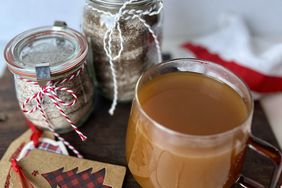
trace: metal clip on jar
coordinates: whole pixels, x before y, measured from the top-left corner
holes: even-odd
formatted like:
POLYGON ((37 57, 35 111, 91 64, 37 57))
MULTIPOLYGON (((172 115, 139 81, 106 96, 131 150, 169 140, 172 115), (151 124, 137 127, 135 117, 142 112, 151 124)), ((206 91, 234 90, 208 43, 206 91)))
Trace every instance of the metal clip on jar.
POLYGON ((76 31, 67 27, 64 22, 55 22, 54 26, 36 28, 24 32, 15 37, 7 44, 4 55, 8 65, 9 70, 14 74, 14 80, 18 101, 27 119, 37 126, 43 128, 51 129, 60 133, 69 131, 76 127, 81 125, 91 113, 93 106, 93 94, 94 90, 93 81, 93 69, 91 64, 87 64, 86 60, 86 56, 88 52, 88 47, 87 42, 83 35, 76 31))
POLYGON ((105 97, 112 99, 114 98, 115 82, 119 101, 128 101, 133 98, 135 85, 141 74, 152 65, 161 61, 159 45, 159 40, 161 39, 162 13, 162 2, 159 0, 133 0, 125 6, 123 5, 129 1, 119 0, 87 0, 84 10, 83 30, 90 42, 92 50, 94 64, 98 85, 105 97), (112 55, 112 63, 110 58, 108 57, 112 55), (116 81, 112 79, 116 75, 116 81))

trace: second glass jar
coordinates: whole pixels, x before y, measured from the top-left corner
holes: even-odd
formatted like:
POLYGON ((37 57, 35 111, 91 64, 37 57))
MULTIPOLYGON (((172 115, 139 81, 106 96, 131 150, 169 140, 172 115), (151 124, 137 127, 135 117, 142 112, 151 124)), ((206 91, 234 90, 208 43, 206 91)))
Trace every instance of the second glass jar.
POLYGON ((123 5, 124 1, 120 0, 87 0, 84 8, 83 25, 83 30, 87 37, 91 47, 98 85, 104 96, 110 99, 113 99, 114 93, 114 85, 112 71, 107 54, 105 50, 108 46, 110 40, 112 55, 113 57, 118 55, 120 48, 124 48, 122 50, 121 56, 113 61, 114 69, 117 81, 118 101, 128 101, 133 98, 135 85, 141 74, 152 65, 159 62, 156 45, 154 39, 147 26, 150 27, 160 42, 162 33, 162 14, 160 10, 158 14, 150 15, 150 12, 155 12, 161 9, 160 5, 161 2, 157 0, 146 0, 134 1, 123 8, 124 11, 119 11, 123 5), (109 38, 110 30, 112 29, 111 39, 109 38), (139 18, 143 19, 147 23, 143 23, 139 18), (118 21, 120 32, 119 32, 117 23, 118 21), (119 15, 121 19, 117 19, 119 15))
POLYGON ((88 46, 85 37, 80 33, 68 27, 62 23, 58 25, 36 28, 23 32, 11 40, 7 45, 5 51, 5 57, 9 69, 14 75, 14 79, 17 97, 19 104, 27 119, 37 126, 49 130, 50 128, 59 133, 67 132, 73 130, 69 121, 78 126, 82 125, 91 113, 93 108, 93 100, 94 88, 93 79, 94 75, 92 65, 87 62, 86 58, 88 51, 88 46))

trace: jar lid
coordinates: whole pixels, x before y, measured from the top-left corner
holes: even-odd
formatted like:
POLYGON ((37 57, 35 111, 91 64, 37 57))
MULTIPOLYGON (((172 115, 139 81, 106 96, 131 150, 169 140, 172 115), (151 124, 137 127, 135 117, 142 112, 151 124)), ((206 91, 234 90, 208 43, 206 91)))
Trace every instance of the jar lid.
POLYGON ((18 35, 11 40, 7 45, 4 52, 4 55, 8 65, 9 70, 14 73, 26 77, 36 78, 36 67, 43 63, 48 64, 52 77, 71 71, 80 66, 84 61, 87 54, 88 48, 87 42, 85 38, 82 34, 77 31, 66 26, 66 24, 57 24, 53 26, 41 27, 28 30, 18 35))

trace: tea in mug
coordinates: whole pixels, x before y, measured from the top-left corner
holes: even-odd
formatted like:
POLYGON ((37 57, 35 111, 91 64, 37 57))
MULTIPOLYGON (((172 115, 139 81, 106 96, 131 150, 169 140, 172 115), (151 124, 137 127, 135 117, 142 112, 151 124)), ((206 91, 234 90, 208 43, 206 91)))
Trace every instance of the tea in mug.
POLYGON ((247 106, 241 96, 232 88, 228 85, 215 79, 199 73, 185 72, 173 72, 160 75, 144 83, 138 90, 137 96, 139 104, 135 101, 132 107, 132 111, 129 120, 126 144, 127 144, 127 159, 130 170, 140 185, 145 188, 215 188, 230 187, 238 176, 241 169, 242 159, 245 152, 245 143, 248 137, 246 132, 239 131, 231 139, 220 141, 221 137, 242 124, 247 118, 249 113, 247 106), (214 146, 190 142, 189 137, 196 139, 211 139, 212 142, 219 140, 214 146))

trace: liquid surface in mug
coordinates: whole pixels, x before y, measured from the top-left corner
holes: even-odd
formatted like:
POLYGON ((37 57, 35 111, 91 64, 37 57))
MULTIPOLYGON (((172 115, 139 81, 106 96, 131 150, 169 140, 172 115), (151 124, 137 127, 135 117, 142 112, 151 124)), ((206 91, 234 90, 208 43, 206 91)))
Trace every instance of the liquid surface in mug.
POLYGON ((193 73, 178 72, 174 73, 170 73, 156 77, 154 80, 149 81, 143 85, 138 94, 140 102, 144 110, 153 120, 166 127, 175 131, 187 134, 198 135, 208 135, 221 133, 234 128, 242 123, 247 118, 248 113, 246 105, 239 94, 228 85, 211 78, 198 73, 193 73))
POLYGON ((174 73, 166 73, 144 83, 139 89, 138 98, 142 108, 150 118, 146 117, 140 110, 136 102, 133 102, 132 110, 129 118, 126 142, 126 154, 129 168, 135 178, 142 187, 147 188, 185 188, 189 187, 198 188, 230 188, 239 175, 242 165, 242 161, 245 151, 246 142, 248 138, 248 131, 240 130, 233 134, 221 143, 213 140, 207 141, 211 146, 200 145, 196 147, 195 143, 185 142, 169 134, 162 134, 164 130, 159 130, 149 118, 167 128, 184 134, 206 136, 225 132, 238 126, 248 118, 248 108, 244 101, 238 93, 228 85, 216 80, 198 73, 184 72, 176 72, 174 73))

